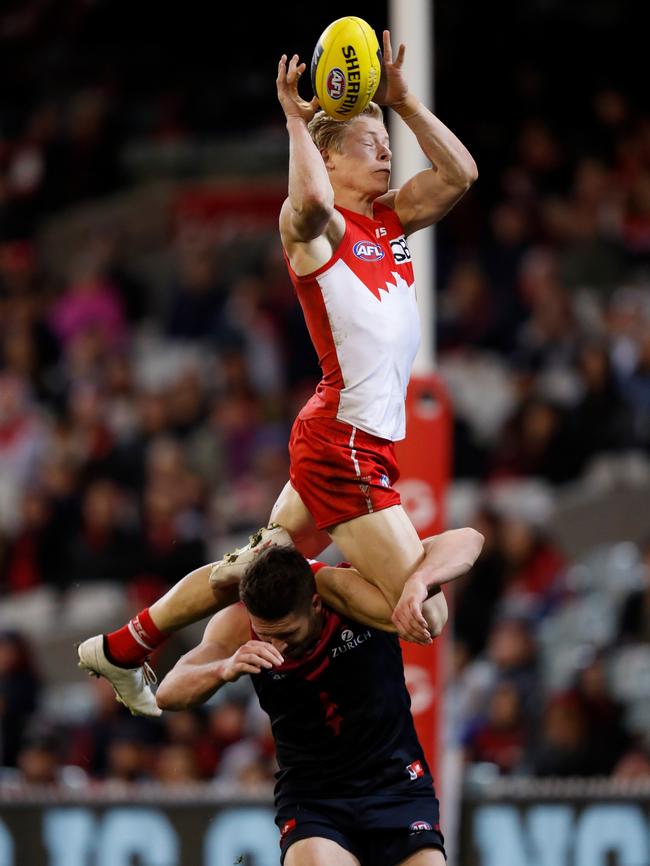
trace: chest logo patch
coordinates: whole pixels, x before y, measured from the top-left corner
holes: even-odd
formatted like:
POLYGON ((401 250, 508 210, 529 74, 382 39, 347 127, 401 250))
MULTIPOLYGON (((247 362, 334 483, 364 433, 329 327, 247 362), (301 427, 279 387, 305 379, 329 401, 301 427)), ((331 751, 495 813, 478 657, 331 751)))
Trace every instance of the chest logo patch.
POLYGON ((389 240, 395 263, 399 265, 404 264, 411 261, 411 254, 405 235, 401 235, 400 237, 389 240))
POLYGON ((383 249, 380 245, 368 240, 363 240, 357 242, 353 247, 353 253, 360 260, 368 262, 377 262, 384 258, 385 253, 383 249))
POLYGON ((406 769, 408 773, 410 780, 415 780, 420 777, 424 776, 424 769, 422 765, 421 761, 417 760, 406 766, 406 769))
POLYGON ((371 638, 372 634, 370 629, 355 636, 351 629, 343 629, 340 636, 342 642, 338 645, 331 648, 331 654, 333 659, 338 657, 354 649, 371 638))

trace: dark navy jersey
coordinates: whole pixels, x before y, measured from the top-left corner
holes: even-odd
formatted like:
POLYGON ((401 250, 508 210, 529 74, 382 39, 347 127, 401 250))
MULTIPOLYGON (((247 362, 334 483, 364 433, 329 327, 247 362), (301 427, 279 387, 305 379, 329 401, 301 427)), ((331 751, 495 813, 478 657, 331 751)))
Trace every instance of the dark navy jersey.
POLYGON ((297 797, 347 797, 398 787, 407 791, 433 785, 415 730, 410 710, 410 699, 405 683, 401 650, 397 636, 359 624, 324 607, 324 629, 316 645, 302 659, 286 661, 281 667, 263 671, 251 677, 261 705, 270 717, 275 740, 279 767, 276 797, 278 804, 297 797))

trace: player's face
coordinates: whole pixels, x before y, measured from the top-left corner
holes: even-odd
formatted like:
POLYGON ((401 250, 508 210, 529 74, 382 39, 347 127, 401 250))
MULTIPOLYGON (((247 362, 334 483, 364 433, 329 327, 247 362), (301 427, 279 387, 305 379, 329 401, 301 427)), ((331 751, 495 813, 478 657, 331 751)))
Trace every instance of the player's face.
POLYGON ((390 150, 388 133, 382 122, 370 117, 360 117, 350 125, 341 144, 341 152, 330 152, 329 159, 332 165, 331 176, 335 183, 354 188, 364 187, 362 191, 377 195, 383 195, 389 188, 391 161, 392 154, 390 150))
POLYGON ((286 658, 298 658, 305 654, 318 639, 322 630, 322 607, 320 598, 315 594, 310 609, 306 612, 293 612, 277 620, 264 620, 250 614, 251 623, 255 632, 261 640, 270 643, 286 658))

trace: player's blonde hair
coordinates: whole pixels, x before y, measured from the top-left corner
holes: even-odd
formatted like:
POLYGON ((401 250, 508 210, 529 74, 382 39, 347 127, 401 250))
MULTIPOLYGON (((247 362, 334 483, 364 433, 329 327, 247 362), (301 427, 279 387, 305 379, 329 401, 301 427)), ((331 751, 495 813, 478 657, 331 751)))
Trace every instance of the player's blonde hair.
POLYGON ((308 130, 319 151, 332 149, 340 152, 343 140, 351 125, 360 117, 368 116, 383 123, 384 121, 382 109, 375 102, 370 102, 359 115, 344 121, 335 120, 321 110, 316 113, 308 125, 308 130))

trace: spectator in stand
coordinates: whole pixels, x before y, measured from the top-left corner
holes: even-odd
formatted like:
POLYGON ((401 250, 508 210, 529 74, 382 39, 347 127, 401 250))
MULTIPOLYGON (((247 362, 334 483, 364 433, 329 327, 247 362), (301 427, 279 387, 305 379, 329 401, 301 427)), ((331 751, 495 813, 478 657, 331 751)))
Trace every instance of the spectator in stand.
POLYGON ((624 708, 610 695, 604 656, 595 654, 578 672, 575 684, 570 693, 576 696, 586 720, 586 735, 588 752, 591 756, 594 773, 603 776, 611 774, 630 744, 624 724, 624 708))
POLYGON ((439 320, 437 324, 441 351, 447 351, 469 347, 492 349, 498 346, 500 341, 497 331, 499 308, 495 303, 485 274, 477 263, 462 261, 452 271, 441 299, 439 314, 439 320))
POLYGON ((629 431, 629 417, 612 367, 607 344, 591 342, 582 346, 578 356, 577 368, 581 381, 582 394, 571 414, 572 434, 575 448, 582 457, 581 468, 585 468, 591 458, 598 454, 619 451, 623 446, 631 444, 631 435, 629 431))
POLYGON ((110 752, 112 743, 124 736, 133 739, 136 735, 149 744, 153 750, 161 741, 162 736, 160 726, 148 719, 133 719, 123 706, 115 701, 112 689, 100 680, 92 679, 90 683, 93 700, 93 712, 85 722, 67 728, 69 736, 65 737, 63 758, 66 764, 79 766, 94 779, 107 779, 111 774, 110 752))
POLYGON ((518 407, 514 415, 507 424, 493 453, 489 477, 493 480, 504 478, 539 477, 556 484, 575 479, 579 469, 579 456, 571 446, 565 419, 560 409, 550 401, 536 398, 518 407))
POLYGON ((33 737, 27 740, 17 756, 17 766, 19 771, 18 782, 23 785, 55 786, 60 783, 60 774, 61 764, 58 738, 51 735, 47 736, 33 737))
POLYGON ((81 524, 77 533, 70 539, 67 553, 65 570, 67 579, 71 585, 97 580, 117 581, 126 584, 134 575, 134 548, 137 544, 137 535, 123 525, 120 491, 110 480, 105 479, 92 482, 83 495, 81 510, 81 524))
POLYGON ((108 745, 107 756, 106 781, 112 784, 137 783, 147 781, 151 778, 153 755, 152 745, 147 736, 147 729, 140 725, 137 720, 124 720, 115 733, 108 745))
POLYGON ((48 446, 48 431, 47 426, 32 398, 26 381, 18 376, 0 372, 0 528, 12 530, 16 527, 16 516, 19 512, 19 503, 22 490, 36 480, 39 468, 45 456, 48 446))
POLYGON ((650 540, 647 540, 643 548, 643 561, 645 568, 644 579, 645 587, 634 591, 627 597, 622 607, 619 619, 618 632, 618 640, 625 643, 650 643, 650 540))
POLYGON ((0 633, 0 766, 16 766, 16 761, 23 744, 27 724, 37 708, 40 692, 40 681, 32 657, 32 651, 26 639, 17 632, 5 631, 0 633))
POLYGON ((206 560, 205 545, 200 532, 202 527, 194 521, 185 522, 181 520, 179 494, 163 483, 158 483, 154 477, 145 486, 142 505, 142 523, 137 548, 132 557, 135 567, 136 582, 140 585, 140 595, 146 595, 149 603, 164 589, 175 582, 177 575, 188 573, 206 560))
POLYGON ((464 731, 471 730, 477 719, 482 717, 490 697, 496 686, 505 683, 512 685, 518 693, 522 716, 526 723, 532 723, 538 718, 540 695, 536 643, 527 620, 514 617, 502 617, 493 624, 485 651, 481 656, 466 665, 457 684, 455 702, 463 715, 458 719, 464 731))
POLYGON ((163 784, 186 784, 199 781, 200 777, 193 751, 189 746, 180 744, 163 746, 156 757, 155 762, 154 776, 155 780, 163 784))
POLYGON ((217 754, 215 765, 217 773, 224 754, 228 748, 238 743, 245 737, 246 729, 246 713, 245 706, 241 701, 233 699, 224 700, 209 708, 208 723, 208 732, 217 754))
POLYGON ((454 631, 457 638, 467 649, 471 657, 479 655, 485 648, 504 586, 505 561, 500 542, 500 517, 493 511, 485 507, 471 522, 471 525, 483 534, 485 540, 481 555, 467 576, 458 581, 455 588, 454 607, 454 631))
POLYGON ((523 765, 528 736, 528 726, 523 717, 519 692, 513 683, 505 681, 496 685, 489 698, 485 716, 476 720, 464 739, 466 760, 472 763, 485 762, 496 764, 500 773, 506 775, 516 773, 523 765))
POLYGON ((541 776, 569 777, 598 775, 600 768, 599 757, 591 751, 588 736, 588 720, 584 706, 576 694, 562 693, 553 696, 546 705, 542 717, 540 737, 532 754, 531 768, 534 775, 541 776))
POLYGON ((81 469, 83 480, 92 480, 95 476, 105 474, 114 445, 114 437, 108 424, 106 399, 101 387, 91 381, 82 379, 75 382, 70 389, 67 402, 67 411, 62 424, 58 427, 59 443, 60 447, 65 450, 81 469))
POLYGON ((499 546, 504 562, 502 589, 505 600, 516 596, 529 599, 538 610, 551 603, 560 591, 560 578, 566 566, 565 558, 544 534, 541 529, 535 527, 519 517, 513 515, 502 517, 499 530, 499 546))
POLYGON ((54 505, 45 494, 44 490, 36 487, 24 491, 20 505, 20 518, 18 532, 6 541, 6 547, 0 559, 0 591, 10 593, 21 593, 42 585, 51 584, 59 586, 64 582, 65 572, 65 549, 68 537, 67 528, 55 512, 54 505))
POLYGON ((214 248, 203 238, 186 237, 182 235, 177 247, 177 273, 172 288, 172 298, 167 320, 166 331, 170 337, 189 340, 206 339, 212 334, 216 326, 218 315, 225 301, 225 288, 218 276, 214 248))
POLYGON ((631 426, 634 438, 638 445, 650 453, 650 323, 646 323, 643 331, 640 335, 637 347, 637 353, 634 365, 628 374, 623 376, 621 382, 621 388, 623 396, 630 409, 631 419, 631 426))
POLYGON ((78 258, 74 264, 71 280, 63 293, 50 309, 49 322, 65 353, 70 353, 78 339, 90 331, 98 336, 104 349, 118 347, 123 344, 127 336, 126 318, 118 290, 108 279, 93 256, 87 254, 78 258))
POLYGON ((192 758, 198 777, 205 779, 211 779, 214 775, 220 755, 220 747, 208 732, 206 713, 202 710, 188 710, 182 712, 166 714, 163 718, 165 729, 165 743, 171 747, 177 746, 191 750, 192 758))

